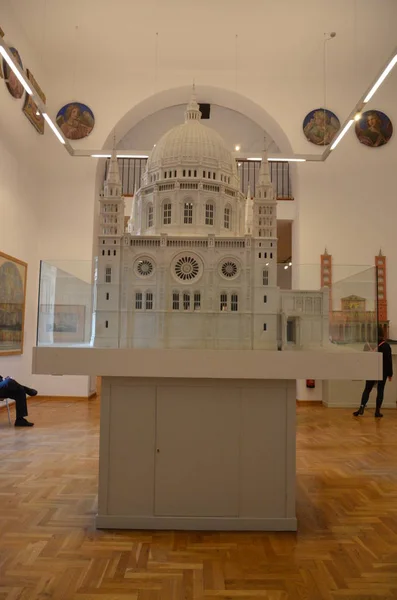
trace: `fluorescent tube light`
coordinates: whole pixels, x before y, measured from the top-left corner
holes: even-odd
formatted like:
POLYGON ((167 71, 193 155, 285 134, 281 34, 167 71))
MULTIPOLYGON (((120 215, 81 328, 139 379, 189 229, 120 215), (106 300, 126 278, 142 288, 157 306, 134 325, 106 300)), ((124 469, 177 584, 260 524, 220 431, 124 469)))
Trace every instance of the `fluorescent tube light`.
MULTIPOLYGON (((268 161, 271 162, 306 162, 306 159, 302 158, 286 158, 272 157, 268 157, 268 161)), ((262 161, 262 157, 251 157, 246 159, 249 161, 262 161)))
POLYGON ((47 113, 42 113, 42 115, 56 136, 61 143, 64 144, 66 143, 62 136, 50 118, 47 113))
POLYGON ((4 59, 12 70, 15 75, 25 90, 29 95, 33 95, 33 91, 32 90, 23 77, 16 66, 16 65, 12 59, 8 54, 3 46, 0 46, 0 52, 4 59))
POLYGON ((269 156, 268 161, 273 162, 271 161, 278 162, 306 162, 306 159, 302 158, 284 158, 270 157, 269 156))
POLYGON ((397 61, 397 54, 396 54, 389 63, 383 72, 362 102, 367 103, 372 97, 383 82, 395 65, 396 65, 397 61))
MULTIPOLYGON (((117 158, 126 158, 143 159, 147 159, 149 155, 137 155, 117 154, 117 158)), ((91 154, 91 157, 96 158, 111 158, 111 154, 91 154)))
POLYGON ((351 126, 354 122, 354 119, 350 119, 343 129, 337 137, 333 143, 330 148, 330 150, 333 150, 338 144, 347 132, 351 126))

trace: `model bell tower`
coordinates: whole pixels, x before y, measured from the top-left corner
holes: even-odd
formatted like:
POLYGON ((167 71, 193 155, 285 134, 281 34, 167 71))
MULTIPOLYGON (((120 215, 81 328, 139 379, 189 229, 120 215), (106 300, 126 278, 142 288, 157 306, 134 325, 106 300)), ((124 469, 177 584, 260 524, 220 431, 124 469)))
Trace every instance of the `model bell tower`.
POLYGON ((124 234, 124 217, 125 207, 116 153, 114 149, 111 157, 103 192, 100 197, 100 211, 98 245, 98 261, 96 273, 97 283, 96 287, 95 328, 95 345, 102 347, 118 347, 119 334, 120 289, 122 254, 123 250, 122 241, 124 234))
POLYGON ((253 327, 258 337, 258 347, 275 350, 280 339, 282 325, 277 316, 278 311, 277 262, 277 204, 270 176, 267 152, 263 153, 258 181, 252 206, 252 232, 254 248, 254 278, 253 327))

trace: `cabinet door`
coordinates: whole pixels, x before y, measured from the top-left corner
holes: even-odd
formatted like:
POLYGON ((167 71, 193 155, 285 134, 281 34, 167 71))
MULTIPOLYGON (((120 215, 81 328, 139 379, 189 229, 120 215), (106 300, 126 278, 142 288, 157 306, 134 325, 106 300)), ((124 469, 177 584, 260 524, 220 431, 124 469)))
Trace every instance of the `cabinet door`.
POLYGON ((152 514, 154 495, 154 481, 153 483, 155 436, 155 386, 125 386, 113 384, 110 391, 109 422, 109 437, 108 464, 109 474, 107 484, 108 501, 107 506, 107 513, 114 515, 145 515, 152 514))
POLYGON ((218 516, 238 516, 240 391, 230 388, 177 386, 173 387, 160 386, 157 391, 157 411, 155 497, 155 514, 159 516, 201 516, 205 517, 218 516))

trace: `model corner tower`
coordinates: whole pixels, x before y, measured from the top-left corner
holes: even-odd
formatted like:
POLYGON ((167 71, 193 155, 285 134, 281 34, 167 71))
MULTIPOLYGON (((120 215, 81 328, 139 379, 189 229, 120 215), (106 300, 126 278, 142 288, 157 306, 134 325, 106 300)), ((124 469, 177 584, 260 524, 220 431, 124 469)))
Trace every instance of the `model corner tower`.
POLYGON ((122 187, 116 153, 114 149, 111 157, 102 195, 100 197, 100 211, 98 245, 98 259, 96 279, 95 326, 95 346, 116 347, 119 336, 120 286, 121 279, 122 243, 124 232, 124 214, 125 210, 124 199, 122 195, 122 187))

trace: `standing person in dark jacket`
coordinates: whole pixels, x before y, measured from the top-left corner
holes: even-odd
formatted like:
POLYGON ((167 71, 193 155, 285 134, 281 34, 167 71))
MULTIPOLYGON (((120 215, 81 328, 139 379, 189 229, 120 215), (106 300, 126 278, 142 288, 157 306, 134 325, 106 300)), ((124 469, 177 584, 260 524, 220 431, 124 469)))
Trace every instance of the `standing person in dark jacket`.
POLYGON ((377 392, 375 417, 381 418, 384 415, 379 412, 383 401, 385 384, 387 380, 391 381, 393 375, 392 354, 391 348, 385 339, 383 331, 380 327, 378 330, 378 342, 377 351, 382 353, 383 379, 378 381, 368 380, 366 382, 365 388, 362 395, 360 408, 352 414, 355 416, 359 416, 364 414, 364 410, 368 401, 370 393, 377 382, 377 392))
POLYGON ((15 400, 16 408, 16 414, 15 427, 31 427, 35 425, 24 418, 28 415, 27 404, 27 395, 32 396, 37 395, 37 391, 22 385, 13 379, 9 377, 4 378, 0 376, 0 399, 7 398, 15 400))

